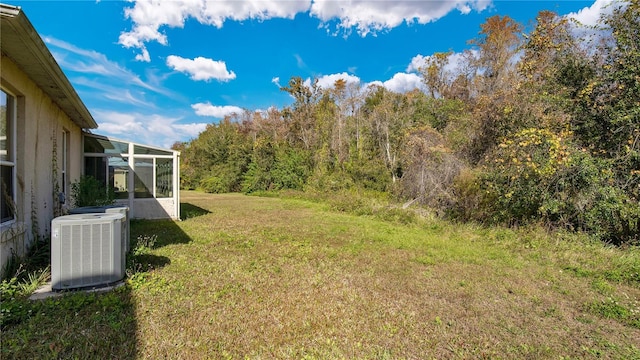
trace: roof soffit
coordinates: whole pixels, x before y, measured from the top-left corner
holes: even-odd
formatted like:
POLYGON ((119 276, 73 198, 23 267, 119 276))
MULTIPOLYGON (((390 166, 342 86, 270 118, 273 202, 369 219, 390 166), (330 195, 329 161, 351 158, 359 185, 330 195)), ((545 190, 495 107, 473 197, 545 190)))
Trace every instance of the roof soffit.
POLYGON ((18 7, 0 4, 0 46, 2 53, 13 60, 19 68, 23 71, 80 127, 86 129, 97 129, 97 124, 88 110, 48 49, 28 19, 18 7))

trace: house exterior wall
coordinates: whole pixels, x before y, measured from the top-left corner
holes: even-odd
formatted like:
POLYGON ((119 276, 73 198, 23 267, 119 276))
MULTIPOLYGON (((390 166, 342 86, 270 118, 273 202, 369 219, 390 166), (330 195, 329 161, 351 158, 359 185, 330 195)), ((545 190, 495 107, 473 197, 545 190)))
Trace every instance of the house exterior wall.
POLYGON ((67 149, 66 189, 68 193, 69 185, 80 177, 83 156, 82 145, 82 130, 9 58, 2 53, 0 67, 0 76, 2 88, 16 97, 17 107, 16 132, 16 164, 15 168, 16 176, 16 221, 3 224, 0 228, 0 264, 3 269, 13 251, 22 255, 35 238, 50 238, 51 219, 60 214, 61 206, 58 201, 57 191, 62 191, 63 139, 66 131, 67 149))

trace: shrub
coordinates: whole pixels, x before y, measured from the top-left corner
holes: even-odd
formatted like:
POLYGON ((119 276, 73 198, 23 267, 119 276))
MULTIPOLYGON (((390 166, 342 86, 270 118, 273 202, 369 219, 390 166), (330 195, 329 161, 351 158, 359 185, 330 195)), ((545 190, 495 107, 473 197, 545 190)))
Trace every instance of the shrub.
POLYGON ((447 148, 441 135, 429 127, 422 127, 414 130, 408 134, 406 143, 402 152, 402 157, 404 165, 402 177, 398 183, 396 189, 400 196, 411 199, 416 199, 421 203, 438 210, 450 208, 451 204, 454 200, 452 182, 460 172, 463 166, 462 162, 447 148))
POLYGON ((540 222, 552 227, 562 227, 574 230, 583 230, 609 243, 619 244, 636 242, 640 236, 640 205, 621 189, 616 187, 611 162, 593 157, 584 150, 575 148, 565 137, 543 129, 526 129, 503 141, 493 154, 493 159, 485 161, 481 172, 472 175, 466 174, 457 177, 455 186, 457 198, 453 214, 461 218, 497 224, 513 225, 540 222))
POLYGON ((615 186, 614 174, 611 163, 605 160, 596 158, 584 151, 573 151, 570 155, 570 160, 567 165, 560 169, 552 179, 550 189, 544 194, 543 203, 540 209, 541 216, 546 222, 555 226, 562 226, 582 230, 595 235, 603 241, 619 245, 625 243, 637 242, 640 234, 640 205, 622 189, 615 186))
POLYGON ((209 193, 226 193, 239 191, 241 188, 242 172, 238 169, 234 169, 233 165, 220 165, 214 167, 212 171, 202 179, 199 181, 199 188, 203 191, 209 193))
POLYGON ((41 238, 36 239, 29 247, 27 251, 23 256, 19 256, 13 251, 2 269, 2 278, 18 277, 18 280, 23 280, 23 276, 30 272, 39 271, 50 265, 51 257, 51 250, 50 237, 44 236, 41 238))
POLYGON ((343 190, 332 194, 331 195, 328 200, 331 210, 338 211, 358 215, 373 215, 373 208, 370 200, 354 191, 343 190))
POLYGON ((262 190, 271 190, 272 184, 272 176, 271 171, 274 166, 276 159, 276 150, 270 141, 262 139, 258 139, 254 145, 253 153, 251 161, 248 166, 248 169, 244 175, 242 183, 242 192, 249 193, 262 190))
POLYGON ((248 171, 244 175, 242 183, 242 192, 247 193, 253 193, 251 192, 270 190, 271 184, 272 184, 270 171, 261 170, 256 163, 252 161, 249 165, 248 171))
POLYGON ((274 167, 271 173, 272 177, 273 186, 275 190, 286 189, 302 190, 305 185, 311 171, 311 158, 309 153, 303 150, 287 147, 286 149, 277 151, 274 167))
POLYGON ((344 164, 344 175, 347 175, 352 181, 354 183, 366 190, 380 191, 382 192, 387 191, 391 183, 392 176, 384 163, 378 160, 370 159, 354 159, 344 164))
POLYGON ((204 192, 211 193, 225 193, 230 192, 230 183, 228 179, 218 176, 210 176, 200 181, 200 187, 204 192))
POLYGON ((587 231, 596 235, 603 241, 617 245, 639 243, 640 239, 640 205, 631 199, 620 189, 610 186, 598 188, 594 195, 593 203, 580 217, 584 227, 587 231))
POLYGON ((417 213, 413 211, 408 209, 404 209, 396 207, 385 207, 374 210, 374 216, 379 219, 389 222, 393 222, 407 225, 408 224, 413 224, 417 222, 419 217, 417 213))
POLYGON ((448 218, 460 219, 469 221, 486 222, 491 216, 493 209, 491 205, 495 202, 492 198, 496 194, 483 190, 481 183, 481 178, 482 172, 467 169, 462 171, 454 180, 452 187, 455 201, 447 211, 448 218))
POLYGON ((307 187, 305 190, 322 192, 325 191, 334 192, 354 187, 355 185, 352 179, 348 175, 341 171, 325 170, 316 168, 312 175, 307 180, 307 187))
POLYGON ((110 205, 114 203, 115 195, 113 189, 108 188, 92 176, 82 176, 79 180, 71 184, 71 193, 73 202, 73 206, 77 207, 110 205))
POLYGON ((477 173, 464 173, 456 179, 454 187, 457 197, 454 213, 462 218, 484 222, 506 224, 510 225, 528 222, 538 217, 544 193, 548 187, 549 181, 566 160, 566 149, 560 138, 547 130, 539 129, 526 129, 503 141, 484 162, 477 173))

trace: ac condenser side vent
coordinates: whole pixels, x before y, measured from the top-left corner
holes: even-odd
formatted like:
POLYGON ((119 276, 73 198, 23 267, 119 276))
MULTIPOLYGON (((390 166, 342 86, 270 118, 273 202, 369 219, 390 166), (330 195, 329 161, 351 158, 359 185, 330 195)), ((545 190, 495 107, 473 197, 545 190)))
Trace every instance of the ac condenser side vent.
POLYGON ((125 215, 120 213, 98 213, 96 214, 82 214, 61 216, 52 220, 51 266, 52 286, 53 290, 73 289, 87 287, 97 287, 111 284, 124 279, 125 263, 122 238, 123 222, 125 215))
POLYGON ((130 251, 130 223, 129 208, 125 206, 113 205, 114 206, 109 206, 105 208, 105 213, 121 213, 125 216, 122 227, 122 240, 124 248, 124 252, 127 253, 130 251))

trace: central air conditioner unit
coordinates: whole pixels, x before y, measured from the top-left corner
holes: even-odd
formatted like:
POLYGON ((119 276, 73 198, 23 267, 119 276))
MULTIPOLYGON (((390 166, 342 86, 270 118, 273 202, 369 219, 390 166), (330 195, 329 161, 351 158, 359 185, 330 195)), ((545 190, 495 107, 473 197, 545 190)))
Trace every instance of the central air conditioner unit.
POLYGON ((121 213, 93 213, 91 214, 76 214, 57 217, 52 220, 51 267, 52 290, 61 290, 103 286, 112 284, 123 279, 125 274, 125 253, 123 245, 123 239, 125 228, 125 216, 121 213))
POLYGON ((124 226, 126 227, 124 231, 123 244, 126 253, 130 250, 130 232, 129 228, 130 226, 129 207, 124 205, 114 204, 115 205, 95 206, 89 206, 76 208, 69 210, 69 214, 79 214, 102 213, 120 213, 125 214, 126 218, 124 226))

